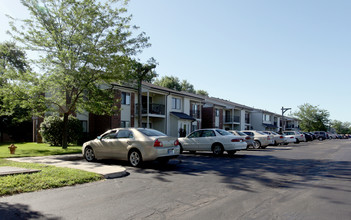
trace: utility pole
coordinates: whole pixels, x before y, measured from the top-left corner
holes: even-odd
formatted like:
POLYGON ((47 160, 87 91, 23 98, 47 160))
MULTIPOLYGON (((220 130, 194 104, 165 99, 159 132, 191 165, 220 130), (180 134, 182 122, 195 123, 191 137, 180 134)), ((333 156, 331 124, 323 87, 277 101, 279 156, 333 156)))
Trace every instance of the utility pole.
POLYGON ((291 108, 285 108, 283 107, 281 108, 282 112, 282 123, 283 127, 282 125, 282 131, 284 131, 286 126, 286 124, 284 118, 284 113, 289 110, 291 110, 291 108))

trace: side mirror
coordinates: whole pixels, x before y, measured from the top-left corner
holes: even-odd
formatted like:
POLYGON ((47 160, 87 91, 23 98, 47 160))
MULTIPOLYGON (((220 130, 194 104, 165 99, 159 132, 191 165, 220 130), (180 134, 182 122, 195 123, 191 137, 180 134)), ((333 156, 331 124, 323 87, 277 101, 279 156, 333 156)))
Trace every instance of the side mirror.
POLYGON ((100 140, 101 140, 101 136, 97 136, 97 139, 100 140))

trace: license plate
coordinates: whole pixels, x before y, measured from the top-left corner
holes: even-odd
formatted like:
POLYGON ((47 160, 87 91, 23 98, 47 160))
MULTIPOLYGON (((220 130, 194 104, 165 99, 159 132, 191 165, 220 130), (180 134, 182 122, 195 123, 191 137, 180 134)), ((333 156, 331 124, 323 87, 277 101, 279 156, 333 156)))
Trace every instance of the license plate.
POLYGON ((174 149, 168 149, 168 155, 174 155, 174 149))

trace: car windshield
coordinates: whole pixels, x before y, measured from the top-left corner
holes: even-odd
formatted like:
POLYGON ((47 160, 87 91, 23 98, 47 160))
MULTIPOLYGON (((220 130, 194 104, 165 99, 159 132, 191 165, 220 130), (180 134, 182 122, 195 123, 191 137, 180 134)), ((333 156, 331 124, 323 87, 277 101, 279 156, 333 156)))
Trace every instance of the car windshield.
POLYGON ((220 135, 224 136, 231 135, 233 135, 233 134, 227 131, 218 129, 216 130, 220 135))
POLYGON ((147 136, 167 136, 167 135, 159 131, 150 129, 138 129, 138 131, 147 136))

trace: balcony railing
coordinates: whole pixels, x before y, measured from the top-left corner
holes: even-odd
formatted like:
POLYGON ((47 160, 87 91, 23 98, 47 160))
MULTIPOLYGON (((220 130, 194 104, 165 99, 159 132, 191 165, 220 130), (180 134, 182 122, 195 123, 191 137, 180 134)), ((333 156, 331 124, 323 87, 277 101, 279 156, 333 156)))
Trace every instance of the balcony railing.
MULTIPOLYGON (((161 115, 165 115, 165 105, 161 104, 149 104, 149 112, 147 112, 147 106, 145 105, 142 106, 142 114, 150 114, 161 115)), ((138 104, 136 104, 136 115, 138 115, 138 104)))
POLYGON ((240 116, 233 116, 235 117, 230 116, 226 116, 225 119, 225 123, 232 123, 233 122, 240 123, 240 116))

